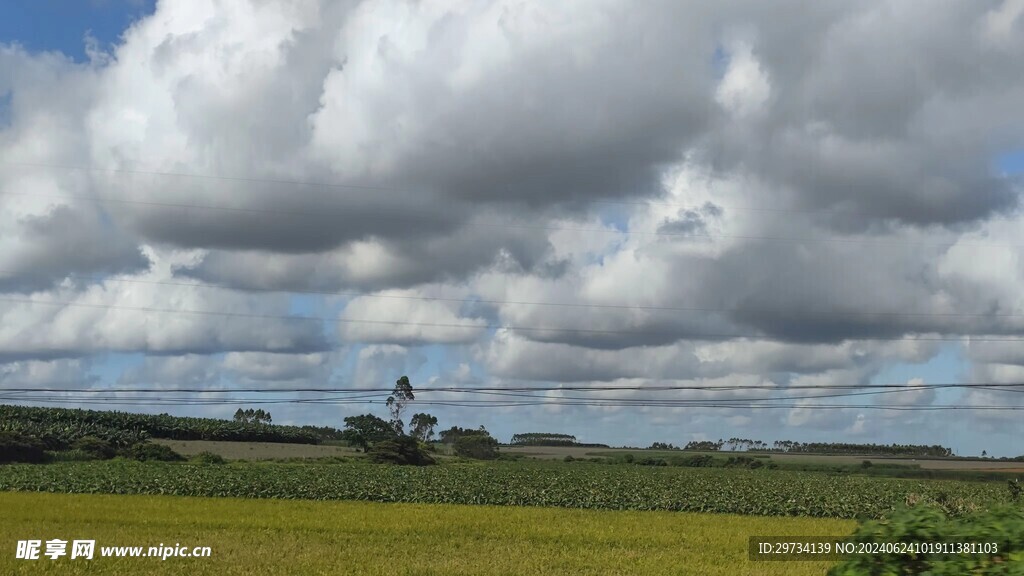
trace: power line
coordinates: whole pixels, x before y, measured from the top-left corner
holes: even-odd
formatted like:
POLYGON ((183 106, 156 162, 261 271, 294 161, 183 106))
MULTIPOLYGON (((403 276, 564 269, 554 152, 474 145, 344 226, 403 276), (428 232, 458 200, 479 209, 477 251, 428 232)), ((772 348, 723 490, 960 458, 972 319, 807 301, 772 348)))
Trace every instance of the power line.
MULTIPOLYGON (((216 317, 290 321, 336 322, 341 323, 397 326, 483 330, 504 330, 516 332, 537 332, 594 335, 622 335, 671 337, 677 340, 725 340, 738 339, 761 340, 778 340, 779 338, 762 334, 720 333, 663 330, 659 331, 643 330, 599 329, 521 326, 511 325, 397 321, 335 317, 277 315, 231 312, 171 309, 49 300, 14 298, 3 296, 0 301, 23 304, 89 308, 153 313, 182 314, 216 317)), ((967 339, 973 342, 1013 342, 1024 341, 1023 337, 975 336, 873 336, 856 340, 885 341, 957 342, 967 339)), ((850 337, 842 340, 855 340, 850 337)))
MULTIPOLYGON (((702 384, 664 385, 621 385, 599 386, 592 385, 526 386, 424 386, 414 388, 413 393, 438 392, 547 392, 560 391, 583 392, 633 391, 652 392, 692 391, 725 392, 756 390, 784 391, 791 390, 884 390, 888 389, 907 390, 960 388, 1024 389, 1024 382, 966 382, 962 383, 932 383, 910 384, 893 383, 855 384, 795 384, 784 386, 773 384, 710 385, 702 384)), ((177 393, 338 393, 363 394, 373 393, 388 394, 393 392, 393 387, 367 388, 321 387, 288 387, 176 388, 123 386, 119 387, 89 388, 71 387, 3 387, 0 391, 13 392, 150 393, 160 394, 177 393)))
MULTIPOLYGON (((417 401, 417 405, 474 408, 508 408, 559 405, 557 406, 673 408, 717 408, 755 410, 762 409, 850 410, 918 411, 969 411, 973 410, 990 411, 1024 411, 1024 405, 918 405, 850 404, 745 404, 723 403, 719 401, 680 405, 661 401, 627 405, 592 401, 561 401, 557 400, 529 401, 470 401, 425 400, 417 401)), ((337 399, 231 399, 184 400, 170 401, 162 399, 89 398, 80 400, 46 397, 16 398, 20 402, 55 403, 66 403, 70 401, 85 405, 168 406, 247 404, 300 404, 345 405, 382 404, 382 401, 337 399)))
MULTIPOLYGON (((470 304, 581 308, 679 312, 771 312, 771 309, 683 306, 659 306, 635 304, 603 304, 599 303, 526 301, 474 298, 460 298, 408 295, 380 294, 357 292, 250 287, 238 288, 199 281, 152 280, 131 278, 114 278, 101 275, 79 274, 71 273, 66 278, 79 278, 107 283, 120 283, 228 290, 244 292, 255 292, 331 296, 355 298, 389 299, 470 304)), ((1024 313, 998 313, 917 312, 818 310, 799 309, 786 311, 787 316, 867 316, 945 318, 1009 318, 1024 317, 1024 313)), ((17 274, 11 270, 0 270, 0 274, 17 274)))
MULTIPOLYGON (((576 396, 540 396, 535 394, 508 392, 480 392, 460 391, 480 395, 540 399, 555 401, 573 401, 580 400, 607 405, 619 405, 623 406, 642 405, 655 401, 679 406, 709 402, 708 398, 640 398, 610 397, 591 398, 576 396)), ((905 393, 919 391, 915 389, 891 390, 796 396, 789 395, 761 397, 719 398, 714 401, 724 403, 748 403, 758 401, 784 401, 849 397, 905 393)), ((364 399, 373 398, 384 399, 388 393, 375 393, 344 396, 330 396, 315 398, 268 399, 264 397, 256 397, 260 400, 294 400, 304 402, 364 399)), ((79 399, 98 400, 132 400, 145 403, 151 400, 144 398, 135 398, 120 396, 108 396, 82 395, 79 390, 61 398, 66 401, 74 401, 79 399)), ((191 403, 197 403, 230 401, 245 402, 249 398, 192 398, 176 399, 158 398, 162 401, 185 401, 191 403)), ((30 396, 2 395, 0 398, 19 400, 29 398, 50 397, 48 396, 30 396)), ((485 404, 496 400, 465 400, 468 402, 485 404)), ((111 393, 106 390, 94 392, 111 393)), ((421 394, 419 401, 423 401, 422 393, 416 392, 421 394)))

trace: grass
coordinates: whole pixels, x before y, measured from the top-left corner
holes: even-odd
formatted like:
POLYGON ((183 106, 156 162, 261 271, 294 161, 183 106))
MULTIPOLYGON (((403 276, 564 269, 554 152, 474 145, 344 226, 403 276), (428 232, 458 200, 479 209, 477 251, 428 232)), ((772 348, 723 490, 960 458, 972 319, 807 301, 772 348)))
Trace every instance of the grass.
POLYGON ((260 500, 150 496, 76 495, 0 492, 0 509, 5 515, 0 525, 0 574, 18 574, 327 575, 341 574, 394 575, 611 575, 625 574, 680 575, 823 575, 831 564, 813 562, 752 562, 747 559, 747 538, 752 535, 848 536, 856 527, 853 521, 803 518, 773 518, 684 513, 607 511, 507 507, 260 500), (93 561, 45 558, 33 561, 13 559, 17 539, 96 539, 98 556, 93 561), (154 546, 162 543, 212 547, 212 558, 99 558, 101 546, 154 546))

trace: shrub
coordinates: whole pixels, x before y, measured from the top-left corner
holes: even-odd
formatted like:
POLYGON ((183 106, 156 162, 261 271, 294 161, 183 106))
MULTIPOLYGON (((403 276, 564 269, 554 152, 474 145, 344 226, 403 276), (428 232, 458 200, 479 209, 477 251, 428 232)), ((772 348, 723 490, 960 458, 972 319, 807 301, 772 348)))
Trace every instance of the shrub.
POLYGON ((110 459, 116 456, 117 450, 109 441, 92 436, 85 436, 74 441, 71 446, 72 450, 76 450, 87 454, 93 458, 103 460, 110 459))
POLYGON ((563 459, 563 462, 573 462, 575 459, 571 454, 570 455, 566 455, 563 459))
POLYGON ((691 455, 693 456, 679 457, 674 458, 672 464, 676 466, 693 467, 711 467, 715 465, 715 459, 710 455, 691 455))
POLYGON ((465 435, 455 439, 454 448, 456 455, 467 458, 486 460, 492 460, 498 458, 498 441, 486 433, 476 433, 478 434, 465 435))
POLYGON ((861 464, 861 468, 869 468, 873 466, 873 465, 872 461, 868 460, 864 460, 861 464))
POLYGON ((208 451, 204 451, 194 455, 190 459, 191 462, 201 464, 212 464, 217 465, 226 463, 225 458, 218 454, 208 451))
POLYGON ((633 454, 629 453, 626 453, 622 458, 625 463, 633 463, 635 458, 633 454))
POLYGON ((667 466, 668 462, 662 458, 657 458, 647 457, 634 462, 639 465, 650 466, 667 466))
POLYGON ((165 461, 169 462, 178 461, 185 461, 184 457, 169 447, 165 445, 148 442, 136 445, 127 451, 127 455, 131 460, 146 461, 165 461))
POLYGON ((50 462, 80 462, 93 461, 97 459, 93 454, 75 449, 54 452, 52 451, 48 452, 50 462))
POLYGON ((49 458, 46 452, 44 444, 35 438, 27 436, 4 432, 0 432, 0 464, 17 462, 28 463, 45 463, 49 458))
POLYGON ((959 517, 952 517, 933 505, 899 509, 886 520, 870 521, 862 524, 851 539, 855 543, 917 542, 995 544, 998 548, 994 553, 936 555, 926 554, 916 556, 909 554, 857 554, 840 563, 829 572, 829 576, 898 576, 916 574, 969 574, 976 575, 1019 574, 1019 567, 1024 561, 1024 511, 1016 507, 1003 507, 959 517))
POLYGON ((368 452, 370 458, 376 463, 385 463, 422 466, 435 464, 436 462, 430 455, 421 449, 419 443, 413 436, 399 436, 392 439, 377 441, 368 452))

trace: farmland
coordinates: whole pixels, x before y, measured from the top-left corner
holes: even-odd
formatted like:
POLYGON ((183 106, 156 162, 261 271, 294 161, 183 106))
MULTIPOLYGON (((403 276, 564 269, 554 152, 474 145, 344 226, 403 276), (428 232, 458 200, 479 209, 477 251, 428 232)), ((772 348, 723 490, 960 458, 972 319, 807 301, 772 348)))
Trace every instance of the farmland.
POLYGON ((753 535, 847 535, 855 529, 852 521, 805 518, 764 518, 686 513, 605 511, 475 506, 186 498, 170 496, 124 496, 0 493, 0 507, 6 514, 0 526, 0 541, 8 543, 29 537, 89 538, 101 546, 145 546, 168 542, 211 547, 211 558, 96 558, 91 561, 44 558, 35 562, 15 561, 12 554, 0 554, 0 573, 241 575, 258 574, 414 574, 431 575, 650 574, 654 575, 823 574, 830 564, 817 562, 765 562, 751 565, 746 556, 747 537, 753 535), (400 544, 402 553, 385 557, 382 553, 400 544))
POLYGON ((73 462, 44 465, 11 465, 0 467, 0 490, 83 493, 152 494, 322 500, 362 500, 388 502, 501 505, 626 510, 650 510, 729 513, 763 516, 807 516, 840 518, 879 517, 908 502, 937 503, 957 511, 1006 502, 1010 496, 1004 484, 948 481, 921 481, 771 470, 675 468, 532 462, 473 464, 452 463, 431 467, 396 467, 357 462, 322 464, 241 463, 220 465, 114 462, 73 462))
POLYGON ((162 444, 185 456, 191 456, 203 452, 210 452, 231 460, 252 460, 275 459, 349 457, 359 455, 354 449, 342 446, 324 445, 295 444, 272 442, 238 442, 195 440, 175 440, 157 439, 155 443, 162 444))
POLYGON ((826 466, 844 466, 861 464, 865 459, 877 464, 886 464, 898 466, 915 466, 925 470, 955 470, 1024 472, 1024 462, 975 459, 945 458, 916 458, 815 454, 792 454, 763 452, 700 452, 618 448, 608 449, 568 446, 506 446, 501 449, 510 454, 520 454, 533 458, 553 460, 559 460, 569 456, 581 459, 596 457, 614 457, 629 454, 659 458, 668 458, 674 456, 697 454, 706 454, 719 457, 744 455, 767 459, 782 464, 818 464, 826 466))

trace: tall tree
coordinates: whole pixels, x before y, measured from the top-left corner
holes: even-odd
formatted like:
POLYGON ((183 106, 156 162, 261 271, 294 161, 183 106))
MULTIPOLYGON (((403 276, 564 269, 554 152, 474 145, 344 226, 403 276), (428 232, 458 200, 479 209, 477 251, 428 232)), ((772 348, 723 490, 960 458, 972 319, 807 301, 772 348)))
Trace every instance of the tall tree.
POLYGON ((438 422, 437 418, 431 415, 424 413, 417 413, 412 416, 410 420, 411 434, 419 440, 426 442, 430 441, 434 433, 434 429, 438 422))
POLYGON ((404 434, 404 426, 401 416, 406 406, 415 399, 413 392, 413 388, 407 376, 402 376, 396 383, 392 395, 387 398, 386 404, 391 414, 391 424, 396 433, 400 435, 404 434))

